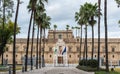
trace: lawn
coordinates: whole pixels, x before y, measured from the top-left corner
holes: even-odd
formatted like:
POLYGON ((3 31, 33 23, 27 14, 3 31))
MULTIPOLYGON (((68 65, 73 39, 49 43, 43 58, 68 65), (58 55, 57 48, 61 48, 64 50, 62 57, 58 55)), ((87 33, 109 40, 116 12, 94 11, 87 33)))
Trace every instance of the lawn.
POLYGON ((94 73, 97 74, 120 74, 120 72, 118 72, 112 71, 114 72, 110 71, 111 72, 107 73, 104 71, 98 71, 94 73))
POLYGON ((93 68, 84 66, 77 66, 77 68, 85 71, 91 72, 91 71, 96 73, 94 74, 120 74, 120 68, 114 68, 114 71, 111 71, 111 68, 109 73, 106 73, 105 69, 100 69, 100 71, 97 71, 97 68, 93 68))
MULTIPOLYGON (((9 67, 5 66, 0 66, 0 72, 5 72, 9 70, 9 67)), ((16 70, 22 70, 22 66, 20 65, 16 65, 16 70)))
POLYGON ((116 72, 120 72, 120 68, 116 68, 114 69, 116 72))

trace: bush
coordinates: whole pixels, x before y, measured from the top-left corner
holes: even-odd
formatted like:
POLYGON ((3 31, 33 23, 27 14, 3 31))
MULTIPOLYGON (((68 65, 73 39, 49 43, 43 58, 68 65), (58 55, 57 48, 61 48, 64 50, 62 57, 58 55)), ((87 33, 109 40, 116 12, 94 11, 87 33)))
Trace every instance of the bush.
POLYGON ((97 60, 93 59, 94 60, 91 59, 87 61, 87 66, 93 67, 94 68, 98 66, 98 64, 97 60))
POLYGON ((91 59, 89 60, 85 61, 87 60, 81 60, 79 63, 80 66, 87 66, 95 68, 99 65, 98 64, 97 60, 93 59, 94 60, 91 59))
POLYGON ((81 60, 79 63, 80 66, 84 66, 86 62, 85 60, 81 60))

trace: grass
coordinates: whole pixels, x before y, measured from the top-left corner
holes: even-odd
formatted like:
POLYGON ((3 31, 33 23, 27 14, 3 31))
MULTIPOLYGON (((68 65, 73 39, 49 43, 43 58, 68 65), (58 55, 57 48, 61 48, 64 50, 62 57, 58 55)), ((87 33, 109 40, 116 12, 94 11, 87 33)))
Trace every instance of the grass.
POLYGON ((120 72, 111 71, 108 73, 104 71, 96 71, 95 74, 120 74, 120 72))
MULTIPOLYGON (((94 68, 86 66, 79 66, 79 64, 76 68, 86 71, 90 72, 94 72, 97 71, 97 68, 94 68)), ((102 69, 100 70, 104 71, 106 70, 102 69)))
POLYGON ((77 66, 77 68, 85 71, 91 72, 95 72, 95 74, 120 74, 120 68, 114 68, 114 71, 111 71, 111 68, 109 73, 106 73, 105 69, 100 69, 100 71, 97 71, 97 68, 93 68, 84 66, 77 66))
MULTIPOLYGON (((2 69, 0 69, 0 72, 7 72, 10 69, 5 66, 0 66, 0 68, 2 68, 2 69), (4 69, 3 69, 4 68, 4 69)), ((22 66, 21 65, 16 65, 16 70, 22 70, 22 66)))
POLYGON ((114 71, 119 72, 120 72, 120 68, 115 68, 114 71))

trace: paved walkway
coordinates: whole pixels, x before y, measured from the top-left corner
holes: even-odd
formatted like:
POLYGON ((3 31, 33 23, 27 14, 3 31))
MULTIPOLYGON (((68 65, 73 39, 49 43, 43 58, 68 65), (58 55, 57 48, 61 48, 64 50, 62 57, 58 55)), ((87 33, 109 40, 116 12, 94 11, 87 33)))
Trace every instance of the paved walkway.
MULTIPOLYGON (((46 67, 41 69, 40 69, 27 72, 22 73, 23 74, 95 74, 92 72, 87 72, 80 70, 77 69, 73 67, 46 67)), ((22 74, 20 73, 22 72, 18 72, 17 74, 22 74)))

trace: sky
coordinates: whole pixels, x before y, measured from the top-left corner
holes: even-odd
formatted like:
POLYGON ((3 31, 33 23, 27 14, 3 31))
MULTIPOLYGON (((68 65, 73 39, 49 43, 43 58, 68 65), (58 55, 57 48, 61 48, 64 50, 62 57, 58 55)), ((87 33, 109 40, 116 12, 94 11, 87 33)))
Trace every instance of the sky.
MULTIPOLYGON (((77 11, 79 10, 81 5, 82 5, 86 2, 90 3, 94 3, 93 4, 97 2, 97 0, 48 0, 48 3, 44 5, 47 5, 45 6, 47 15, 51 17, 52 18, 51 21, 51 29, 53 29, 53 25, 55 24, 57 25, 57 29, 60 30, 64 30, 66 29, 66 25, 70 25, 70 28, 74 26, 79 26, 75 20, 74 15, 75 17, 75 12, 79 12, 77 11)), ((107 14, 108 22, 108 37, 111 38, 119 38, 120 36, 120 28, 118 22, 119 19, 120 21, 120 8, 118 8, 116 2, 113 0, 108 0, 108 13, 107 11, 108 15, 107 14)), ((18 19, 18 23, 21 28, 21 33, 17 35, 17 38, 27 38, 27 33, 30 17, 30 12, 28 12, 27 6, 29 2, 29 0, 20 0, 24 2, 21 4, 20 5, 18 19)), ((103 15, 101 17, 101 38, 104 38, 105 34, 104 36, 104 12, 103 14, 104 10, 104 0, 102 0, 101 7, 102 5, 102 7, 101 11, 103 15)), ((98 27, 97 23, 94 27, 95 31, 94 34, 95 32, 95 36, 97 39, 98 35, 98 33, 97 29, 98 31, 98 27)), ((91 28, 89 25, 88 30, 88 37, 91 38, 91 28)), ((14 12, 12 20, 14 21, 14 17, 15 13, 14 12)), ((74 31, 74 36, 75 34, 75 29, 74 31)), ((84 35, 84 30, 83 32, 83 37, 84 35)), ((15 10, 17 8, 15 7, 14 7, 15 10)), ((16 2, 15 5, 16 6, 16 2)))

